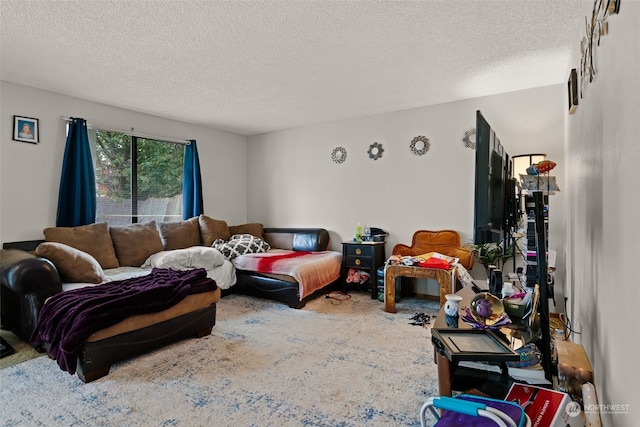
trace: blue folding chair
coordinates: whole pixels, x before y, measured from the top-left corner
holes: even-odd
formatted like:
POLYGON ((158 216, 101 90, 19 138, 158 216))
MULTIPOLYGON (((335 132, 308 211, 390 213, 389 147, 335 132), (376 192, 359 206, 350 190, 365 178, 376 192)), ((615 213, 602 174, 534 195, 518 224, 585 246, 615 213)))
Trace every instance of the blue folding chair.
POLYGON ((442 396, 428 399, 420 410, 420 418, 422 427, 427 427, 426 415, 429 410, 436 422, 434 426, 442 427, 457 426, 487 427, 496 425, 500 427, 531 427, 531 421, 522 408, 517 403, 477 396, 463 394, 454 398, 442 396), (438 410, 443 410, 440 414, 438 410))

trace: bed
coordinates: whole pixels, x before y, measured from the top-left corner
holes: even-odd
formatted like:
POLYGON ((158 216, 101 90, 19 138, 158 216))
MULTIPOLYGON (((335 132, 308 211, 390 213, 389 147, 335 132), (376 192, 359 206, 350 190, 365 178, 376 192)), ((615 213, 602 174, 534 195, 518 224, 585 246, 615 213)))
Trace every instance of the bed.
POLYGON ((237 283, 222 295, 237 293, 280 301, 293 308, 303 308, 308 299, 339 282, 342 253, 329 250, 330 244, 329 232, 322 228, 264 228, 263 238, 271 248, 265 253, 259 253, 242 255, 232 260, 236 268, 237 283), (300 257, 294 254, 300 252, 300 257))

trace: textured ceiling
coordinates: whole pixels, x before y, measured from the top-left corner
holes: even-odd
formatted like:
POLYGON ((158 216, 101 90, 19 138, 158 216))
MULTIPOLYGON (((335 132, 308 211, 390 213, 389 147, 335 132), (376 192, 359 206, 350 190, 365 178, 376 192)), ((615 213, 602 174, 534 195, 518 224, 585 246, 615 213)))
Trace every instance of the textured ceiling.
POLYGON ((56 1, 1 1, 1 79, 132 110, 248 135, 305 125, 400 110, 566 82, 569 57, 584 19, 584 0, 549 0, 349 1, 56 1))

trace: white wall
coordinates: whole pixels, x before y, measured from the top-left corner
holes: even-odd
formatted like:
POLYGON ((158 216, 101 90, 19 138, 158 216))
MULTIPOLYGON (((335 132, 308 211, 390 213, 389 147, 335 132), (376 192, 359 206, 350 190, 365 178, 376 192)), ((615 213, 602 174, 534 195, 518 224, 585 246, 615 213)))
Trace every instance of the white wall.
POLYGON ((202 173, 205 213, 213 217, 225 219, 231 224, 244 223, 247 217, 246 174, 247 142, 246 137, 190 124, 134 112, 1 81, 0 86, 1 99, 0 166, 0 242, 40 239, 44 228, 55 225, 59 182, 66 137, 66 122, 59 117, 81 117, 92 123, 109 128, 124 130, 134 128, 137 132, 179 139, 193 139, 197 141, 202 173), (13 115, 20 115, 39 119, 40 143, 36 145, 12 140, 13 115))
MULTIPOLYGON (((567 270, 567 283, 570 288, 569 297, 574 327, 582 335, 573 335, 574 340, 583 342, 595 373, 598 397, 601 404, 629 404, 629 414, 603 414, 603 425, 618 426, 636 426, 640 415, 640 400, 633 387, 640 381, 635 325, 640 299, 640 290, 636 278, 638 274, 637 254, 640 237, 637 218, 640 207, 638 168, 640 157, 638 130, 640 87, 640 2, 622 1, 620 13, 609 18, 609 34, 602 37, 600 46, 594 48, 595 65, 598 71, 594 82, 588 85, 574 115, 568 116, 567 171, 572 192, 569 200, 567 236, 570 263, 567 270)), ((580 63, 579 40, 577 40, 573 63, 576 69, 580 63)), ((574 25, 584 27, 583 17, 578 15, 574 25)), ((591 16, 591 8, 585 7, 584 16, 591 16)))
MULTIPOLYGON (((475 151, 465 147, 462 141, 465 131, 475 126, 476 109, 481 111, 510 155, 537 152, 548 153, 548 158, 557 162, 556 175, 564 175, 564 131, 565 85, 552 86, 373 116, 303 127, 249 137, 249 219, 273 226, 322 226, 331 231, 333 250, 341 250, 340 242, 352 239, 357 222, 383 228, 390 233, 386 249, 388 255, 396 243, 410 243, 414 231, 421 229, 454 229, 461 232, 463 243, 470 243, 473 235, 475 151), (411 140, 417 135, 424 135, 430 140, 431 148, 423 157, 413 155, 409 147, 411 140), (336 146, 343 146, 349 153, 343 164, 333 164, 330 155, 336 146), (383 157, 375 161, 368 157, 367 150, 373 142, 382 143, 384 150, 383 157)), ((551 200, 550 247, 558 252, 559 277, 563 276, 563 258, 564 191, 551 200)), ((561 191, 564 183, 559 180, 561 191)))

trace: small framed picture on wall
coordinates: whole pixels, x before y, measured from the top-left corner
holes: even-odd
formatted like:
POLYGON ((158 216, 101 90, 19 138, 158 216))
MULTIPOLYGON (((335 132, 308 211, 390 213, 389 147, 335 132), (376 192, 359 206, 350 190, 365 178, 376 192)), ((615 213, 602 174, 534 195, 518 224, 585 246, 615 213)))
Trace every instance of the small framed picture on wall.
POLYGON ((13 140, 18 141, 27 142, 36 144, 39 143, 39 128, 38 119, 14 115, 13 140))

